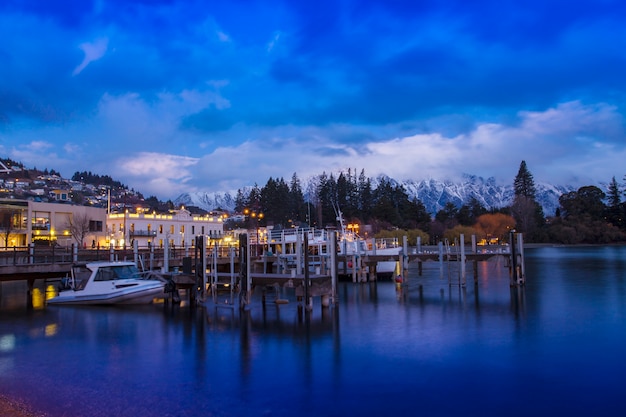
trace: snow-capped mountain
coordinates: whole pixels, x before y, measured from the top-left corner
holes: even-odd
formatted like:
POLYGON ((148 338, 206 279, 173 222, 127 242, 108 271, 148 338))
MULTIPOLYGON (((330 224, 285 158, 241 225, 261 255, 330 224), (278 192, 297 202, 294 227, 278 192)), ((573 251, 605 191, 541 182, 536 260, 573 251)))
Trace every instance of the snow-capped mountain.
MULTIPOLYGON (((477 176, 467 174, 459 181, 443 181, 435 179, 411 180, 398 182, 391 179, 390 180, 404 186, 409 196, 418 198, 425 206, 428 212, 433 215, 443 208, 449 201, 459 207, 475 198, 487 209, 498 208, 510 205, 514 195, 513 184, 507 185, 499 185, 493 177, 485 179, 477 176)), ((203 192, 181 194, 174 203, 199 207, 208 211, 219 209, 233 211, 235 204, 234 192, 202 193, 203 192)), ((559 204, 558 199, 561 194, 576 190, 570 186, 557 186, 545 183, 536 183, 536 198, 543 208, 545 216, 553 216, 559 204)))
MULTIPOLYGON (((514 196, 513 184, 507 185, 498 185, 493 177, 486 179, 472 175, 464 175, 461 181, 456 182, 450 181, 441 181, 433 179, 402 182, 409 195, 417 197, 426 207, 427 211, 433 215, 444 207, 446 203, 451 202, 458 207, 468 202, 473 198, 477 199, 486 209, 498 208, 510 205, 514 196)), ((564 193, 574 191, 574 187, 564 186, 557 186, 545 183, 536 183, 536 199, 542 207, 546 216, 552 216, 559 205, 558 198, 564 193)))
POLYGON ((230 192, 221 192, 213 193, 198 192, 194 193, 184 193, 175 199, 174 205, 195 206, 207 211, 219 210, 218 209, 229 211, 234 211, 235 203, 235 199, 230 192))

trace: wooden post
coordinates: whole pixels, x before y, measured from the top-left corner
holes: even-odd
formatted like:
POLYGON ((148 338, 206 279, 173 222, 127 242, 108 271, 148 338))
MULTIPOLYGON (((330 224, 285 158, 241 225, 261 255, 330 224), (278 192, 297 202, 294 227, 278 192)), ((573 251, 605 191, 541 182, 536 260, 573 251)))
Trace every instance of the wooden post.
POLYGON ((243 309, 250 303, 251 297, 251 272, 249 259, 250 243, 247 234, 241 234, 239 237, 239 243, 240 257, 239 261, 242 290, 243 295, 240 299, 240 308, 243 309))
POLYGON ((466 257, 465 253, 464 234, 460 234, 460 243, 459 241, 460 249, 460 255, 461 269, 460 284, 463 286, 467 285, 466 284, 466 257))
POLYGON ((305 309, 310 310, 312 307, 311 297, 309 293, 310 291, 309 285, 310 285, 309 278, 310 280, 309 263, 308 233, 304 233, 304 244, 303 248, 304 254, 304 299, 305 309))
POLYGON ((302 273, 302 237, 300 233, 298 233, 296 237, 296 274, 298 275, 302 273))
POLYGON ((440 278, 443 278, 444 259, 443 242, 440 241, 438 244, 439 258, 440 274, 440 278))
POLYGON ((337 234, 338 233, 334 232, 330 234, 330 246, 329 250, 330 254, 330 266, 332 293, 332 302, 337 304, 337 290, 338 274, 337 251, 336 243, 337 239, 337 234))
POLYGON ((149 241, 149 268, 151 271, 154 267, 154 244, 151 244, 149 241))
POLYGON ((163 250, 164 252, 163 263, 162 272, 166 273, 169 272, 169 239, 165 238, 163 250))
POLYGON ((406 235, 404 235, 403 238, 402 265, 403 283, 405 283, 405 285, 408 285, 408 239, 406 235))
POLYGON ((515 237, 515 232, 513 229, 510 233, 510 285, 514 287, 517 283, 517 255, 515 237))
POLYGON ((519 274, 517 278, 517 285, 524 285, 525 281, 525 269, 524 252, 523 237, 522 233, 517 233, 518 242, 517 242, 519 257, 519 274))
POLYGON ((137 265, 139 264, 138 247, 138 240, 134 239, 136 240, 133 240, 133 258, 135 265, 137 265))

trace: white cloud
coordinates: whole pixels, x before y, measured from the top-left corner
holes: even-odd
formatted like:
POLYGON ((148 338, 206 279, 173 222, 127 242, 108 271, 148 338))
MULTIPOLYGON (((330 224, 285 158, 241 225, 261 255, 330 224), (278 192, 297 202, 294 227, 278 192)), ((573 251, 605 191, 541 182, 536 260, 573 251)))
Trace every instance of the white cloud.
POLYGON ((143 152, 136 154, 130 155, 117 161, 112 164, 112 168, 123 178, 128 178, 131 184, 141 184, 141 186, 134 187, 143 193, 153 195, 157 195, 163 197, 174 197, 185 191, 190 191, 190 187, 184 184, 191 178, 191 173, 190 168, 194 166, 198 163, 198 159, 194 158, 151 152, 143 152))
POLYGON ((84 58, 82 62, 75 68, 72 74, 75 76, 81 73, 90 63, 98 60, 104 56, 108 48, 108 38, 100 38, 92 42, 86 42, 79 45, 79 48, 84 52, 84 58))
POLYGON ((220 147, 202 157, 193 175, 197 178, 210 178, 211 183, 203 182, 208 190, 219 191, 232 190, 256 183, 263 186, 269 177, 283 177, 288 179, 294 171, 302 178, 349 168, 364 170, 368 176, 386 174, 399 180, 429 178, 454 179, 465 173, 497 178, 501 182, 512 181, 522 160, 526 160, 536 180, 566 184, 575 181, 589 184, 624 174, 613 170, 621 166, 626 150, 626 143, 615 144, 612 137, 621 130, 622 118, 614 107, 603 105, 585 105, 572 101, 541 112, 519 112, 519 123, 512 125, 490 123, 482 124, 466 134, 448 138, 440 134, 420 134, 354 145, 334 143, 320 133, 312 140, 280 139, 277 135, 271 140, 249 140, 242 144, 220 147), (315 151, 322 148, 329 150, 321 157, 315 151))
MULTIPOLYGON (((483 123, 464 134, 449 137, 439 133, 406 135, 387 140, 373 140, 357 143, 343 143, 330 139, 346 132, 346 126, 306 127, 289 126, 268 130, 242 125, 234 136, 251 138, 242 143, 229 142, 228 138, 198 134, 178 129, 181 118, 207 106, 227 105, 216 92, 187 90, 178 93, 163 93, 155 103, 148 103, 135 94, 103 97, 96 117, 88 122, 23 131, 17 136, 1 135, 6 155, 30 166, 46 165, 68 175, 80 169, 109 175, 143 193, 169 199, 188 191, 232 191, 256 183, 262 187, 270 177, 290 179, 294 171, 304 181, 313 176, 352 168, 371 177, 386 174, 399 180, 429 178, 454 179, 465 173, 495 178, 503 184, 512 181, 522 159, 526 161, 536 180, 576 186, 592 184, 624 176, 623 162, 626 158, 626 141, 619 139, 623 120, 616 108, 601 104, 587 105, 577 102, 567 103, 539 112, 520 112, 516 124, 483 123), (68 142, 67 138, 80 138, 74 142, 68 142), (23 143, 10 148, 8 143, 23 143), (58 142, 65 146, 52 146, 58 142)), ((354 126, 347 132, 362 136, 374 130, 364 126, 354 126)), ((391 125, 386 132, 394 131, 391 125)))

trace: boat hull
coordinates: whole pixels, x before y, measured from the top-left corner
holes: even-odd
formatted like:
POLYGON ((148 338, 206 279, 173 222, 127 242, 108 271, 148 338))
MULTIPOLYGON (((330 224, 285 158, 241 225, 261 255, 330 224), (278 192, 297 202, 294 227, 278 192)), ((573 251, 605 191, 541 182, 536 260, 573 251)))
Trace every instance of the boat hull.
POLYGON ((130 289, 123 289, 106 293, 97 294, 93 293, 89 294, 85 294, 74 290, 63 291, 57 296, 47 301, 48 304, 57 305, 103 305, 126 304, 149 304, 156 298, 163 297, 164 292, 164 288, 163 284, 155 281, 155 285, 138 287, 130 289))

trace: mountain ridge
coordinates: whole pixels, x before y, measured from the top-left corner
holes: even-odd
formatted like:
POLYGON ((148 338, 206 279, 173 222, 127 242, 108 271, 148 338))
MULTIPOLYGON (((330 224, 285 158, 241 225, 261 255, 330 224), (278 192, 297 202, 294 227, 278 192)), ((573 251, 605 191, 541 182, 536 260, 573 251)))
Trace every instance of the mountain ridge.
MULTIPOLYGON (((459 207, 475 198, 487 209, 495 209, 511 205, 514 195, 513 185, 498 185, 494 177, 484 178, 476 175, 464 174, 459 181, 430 179, 397 181, 389 178, 393 182, 404 187, 410 198, 417 197, 425 206, 427 211, 433 216, 449 202, 459 207)), ((226 192, 206 192, 184 193, 175 199, 174 203, 197 207, 209 211, 220 209, 234 212, 236 192, 224 191, 226 192)), ((575 191, 575 187, 556 185, 545 183, 536 183, 536 200, 542 207, 546 216, 553 216, 559 204, 558 199, 564 193, 575 191)))

